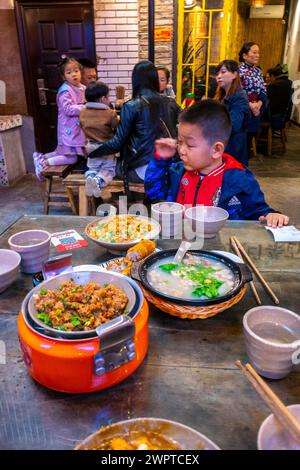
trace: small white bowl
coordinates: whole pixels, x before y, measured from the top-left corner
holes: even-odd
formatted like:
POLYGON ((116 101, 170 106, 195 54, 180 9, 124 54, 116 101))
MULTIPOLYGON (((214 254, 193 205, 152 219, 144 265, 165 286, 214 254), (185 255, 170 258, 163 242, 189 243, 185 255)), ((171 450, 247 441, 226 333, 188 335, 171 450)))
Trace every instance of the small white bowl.
POLYGON ((46 231, 37 229, 35 230, 28 230, 17 233, 13 235, 9 238, 8 243, 11 249, 17 252, 21 255, 21 270, 25 273, 35 273, 41 271, 43 264, 49 257, 50 245, 50 233, 46 231))
POLYGON ((210 206, 204 206, 200 205, 186 209, 185 213, 185 217, 189 222, 193 231, 199 236, 206 238, 211 238, 215 237, 217 233, 221 230, 229 216, 228 212, 220 207, 210 206))
POLYGON ((21 256, 16 252, 9 249, 0 249, 0 293, 2 292, 12 284, 16 280, 20 265, 21 261, 21 256))
MULTIPOLYGON (((271 414, 264 420, 260 427, 258 434, 257 442, 257 446, 259 450, 300 450, 300 445, 296 443, 282 427, 276 418, 271 414)), ((287 407, 290 411, 296 418, 300 424, 300 404, 295 404, 287 407)))

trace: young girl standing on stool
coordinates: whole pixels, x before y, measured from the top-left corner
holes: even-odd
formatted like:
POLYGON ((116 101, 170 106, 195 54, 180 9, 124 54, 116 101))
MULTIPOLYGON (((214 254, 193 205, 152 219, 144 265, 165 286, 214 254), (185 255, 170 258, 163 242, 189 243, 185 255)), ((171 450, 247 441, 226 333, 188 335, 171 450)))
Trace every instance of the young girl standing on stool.
POLYGON ((36 152, 33 154, 36 176, 41 181, 45 180, 41 172, 48 166, 56 166, 60 165, 73 164, 77 162, 78 155, 85 155, 85 136, 83 131, 80 126, 79 117, 80 111, 84 106, 85 99, 84 94, 86 87, 81 84, 81 66, 74 58, 64 58, 59 66, 64 82, 57 92, 58 120, 57 130, 58 144, 54 152, 43 154, 36 152))

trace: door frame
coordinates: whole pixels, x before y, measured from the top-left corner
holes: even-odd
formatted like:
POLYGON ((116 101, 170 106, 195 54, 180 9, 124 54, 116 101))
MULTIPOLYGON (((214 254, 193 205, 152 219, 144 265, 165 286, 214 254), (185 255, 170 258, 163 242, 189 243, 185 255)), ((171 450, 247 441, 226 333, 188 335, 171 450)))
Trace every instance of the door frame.
MULTIPOLYGON (((74 1, 62 0, 46 1, 40 0, 14 0, 15 13, 18 36, 24 83, 28 113, 33 119, 35 128, 37 124, 37 117, 35 107, 35 90, 34 88, 36 85, 31 74, 30 58, 28 52, 28 46, 25 28, 25 14, 26 8, 32 8, 41 6, 52 6, 65 4, 67 6, 86 5, 91 8, 93 23, 94 26, 94 9, 93 0, 72 0, 74 1)), ((94 51, 95 55, 94 60, 96 64, 96 53, 95 36, 93 37, 94 45, 94 51)), ((37 142, 37 135, 35 132, 35 139, 37 142)))

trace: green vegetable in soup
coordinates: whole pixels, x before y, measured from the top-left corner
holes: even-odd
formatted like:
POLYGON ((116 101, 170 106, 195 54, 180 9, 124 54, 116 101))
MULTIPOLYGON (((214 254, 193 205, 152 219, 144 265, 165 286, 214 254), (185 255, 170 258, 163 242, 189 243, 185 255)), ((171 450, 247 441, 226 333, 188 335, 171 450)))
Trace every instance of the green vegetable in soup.
POLYGON ((171 271, 179 268, 181 266, 175 263, 167 263, 169 264, 165 264, 159 265, 159 267, 160 269, 166 272, 170 272, 171 271))

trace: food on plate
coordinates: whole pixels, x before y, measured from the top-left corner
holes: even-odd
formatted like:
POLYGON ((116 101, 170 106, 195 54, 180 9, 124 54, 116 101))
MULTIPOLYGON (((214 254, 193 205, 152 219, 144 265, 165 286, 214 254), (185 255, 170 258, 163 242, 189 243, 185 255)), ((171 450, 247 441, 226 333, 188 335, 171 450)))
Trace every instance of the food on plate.
POLYGON ((123 258, 110 261, 106 268, 107 270, 121 273, 130 277, 131 269, 133 262, 125 257, 123 258))
POLYGON ((152 224, 146 219, 139 218, 138 216, 124 215, 116 215, 105 221, 101 220, 87 227, 87 234, 96 239, 111 243, 122 243, 140 239, 145 237, 150 232, 153 230, 152 224))
POLYGON ((106 441, 103 441, 99 447, 95 450, 152 450, 180 450, 181 448, 177 443, 170 439, 156 432, 136 432, 133 431, 125 435, 118 436, 106 441))
POLYGON ((172 257, 157 261, 149 270, 147 278, 152 287, 156 290, 173 297, 177 297, 183 299, 193 300, 197 299, 202 300, 216 298, 224 295, 232 289, 234 284, 234 276, 231 270, 221 262, 204 257, 188 255, 186 259, 181 263, 174 263, 174 258, 172 257))
POLYGON ((144 239, 139 242, 139 243, 128 249, 127 253, 126 258, 134 262, 139 261, 145 258, 154 252, 155 248, 155 243, 151 240, 144 239))
POLYGON ((155 243, 150 240, 143 239, 143 240, 132 247, 128 249, 126 256, 123 258, 110 261, 106 268, 108 270, 121 273, 125 275, 130 276, 132 266, 133 262, 139 261, 143 259, 153 253, 155 249, 155 243))
POLYGON ((102 287, 98 283, 90 282, 84 285, 78 285, 70 281, 61 284, 58 290, 53 290, 41 288, 35 298, 35 305, 37 312, 37 318, 48 326, 63 331, 71 331, 92 330, 104 323, 120 315, 125 313, 128 297, 121 289, 112 284, 107 284, 102 287))

